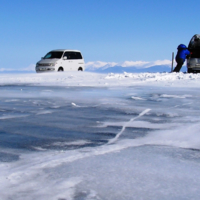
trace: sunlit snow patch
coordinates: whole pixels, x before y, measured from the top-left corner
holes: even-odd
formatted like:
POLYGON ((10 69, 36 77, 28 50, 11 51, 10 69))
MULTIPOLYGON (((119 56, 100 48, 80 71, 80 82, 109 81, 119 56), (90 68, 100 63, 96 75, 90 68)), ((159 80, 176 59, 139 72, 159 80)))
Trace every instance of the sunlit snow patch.
POLYGON ((36 115, 40 115, 51 114, 54 112, 52 111, 47 110, 44 110, 37 112, 36 115))
POLYGON ((134 96, 130 97, 134 100, 145 100, 145 99, 140 97, 134 96))
POLYGON ((190 95, 173 95, 164 94, 160 95, 160 97, 165 98, 187 98, 192 96, 190 95))
POLYGON ((72 102, 71 105, 75 107, 80 107, 80 106, 72 102))
POLYGON ((8 100, 5 100, 5 102, 16 102, 20 100, 18 99, 12 99, 8 100))
POLYGON ((29 116, 30 115, 25 115, 21 114, 23 115, 4 115, 0 116, 0 120, 3 120, 16 118, 20 118, 29 116))
POLYGON ((56 146, 72 146, 70 145, 77 146, 82 146, 88 144, 92 143, 91 142, 86 140, 76 140, 78 141, 64 142, 56 142, 51 145, 56 146))

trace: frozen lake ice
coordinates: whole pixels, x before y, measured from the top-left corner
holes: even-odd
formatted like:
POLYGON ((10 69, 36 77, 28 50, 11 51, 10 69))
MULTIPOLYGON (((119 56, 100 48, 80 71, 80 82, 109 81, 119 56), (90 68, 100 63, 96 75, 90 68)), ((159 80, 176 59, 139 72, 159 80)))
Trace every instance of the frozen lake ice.
POLYGON ((199 100, 200 95, 195 88, 185 88, 145 86, 113 87, 77 87, 33 86, 23 85, 1 85, 0 90, 0 177, 0 198, 4 200, 32 199, 83 200, 91 200, 107 199, 111 200, 154 199, 198 199, 200 187, 200 151, 199 100))

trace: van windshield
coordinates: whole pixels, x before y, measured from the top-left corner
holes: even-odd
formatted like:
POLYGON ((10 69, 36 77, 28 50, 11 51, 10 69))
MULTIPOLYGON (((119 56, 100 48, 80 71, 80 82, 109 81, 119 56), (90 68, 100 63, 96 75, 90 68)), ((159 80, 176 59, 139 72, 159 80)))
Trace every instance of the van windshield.
POLYGON ((44 59, 60 59, 62 57, 63 53, 63 51, 52 51, 48 53, 44 56, 43 60, 44 59))
POLYGON ((193 36, 188 46, 189 51, 190 50, 192 50, 196 49, 197 50, 198 49, 199 51, 200 47, 200 35, 197 34, 193 36))

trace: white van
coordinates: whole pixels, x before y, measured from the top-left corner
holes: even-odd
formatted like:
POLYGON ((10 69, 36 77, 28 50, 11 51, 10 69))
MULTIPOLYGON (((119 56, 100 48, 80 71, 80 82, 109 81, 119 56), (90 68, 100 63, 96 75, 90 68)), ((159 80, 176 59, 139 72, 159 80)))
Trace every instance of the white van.
POLYGON ((59 49, 57 50, 53 50, 49 52, 43 57, 42 56, 41 60, 36 63, 36 72, 45 72, 64 71, 83 71, 84 69, 84 60, 82 56, 80 51, 76 50, 69 50, 63 49, 59 49))

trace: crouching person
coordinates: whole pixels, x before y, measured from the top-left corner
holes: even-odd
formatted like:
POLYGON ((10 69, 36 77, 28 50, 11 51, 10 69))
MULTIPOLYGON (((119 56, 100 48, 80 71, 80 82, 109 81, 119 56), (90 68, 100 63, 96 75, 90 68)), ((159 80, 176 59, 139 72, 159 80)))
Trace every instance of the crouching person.
POLYGON ((176 59, 177 65, 173 71, 174 72, 179 72, 183 65, 185 61, 186 57, 190 55, 190 53, 186 46, 184 44, 180 44, 177 49, 178 49, 177 56, 176 54, 176 59))

